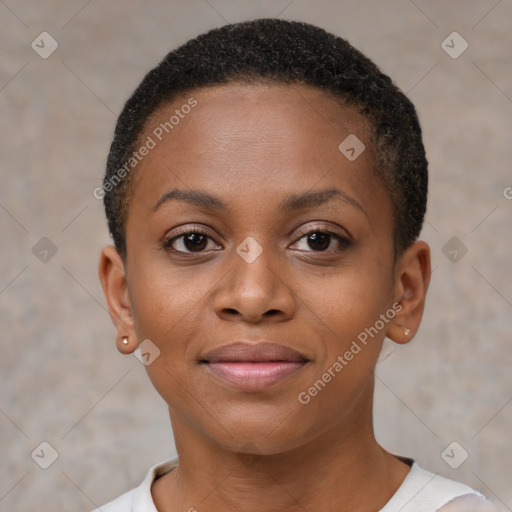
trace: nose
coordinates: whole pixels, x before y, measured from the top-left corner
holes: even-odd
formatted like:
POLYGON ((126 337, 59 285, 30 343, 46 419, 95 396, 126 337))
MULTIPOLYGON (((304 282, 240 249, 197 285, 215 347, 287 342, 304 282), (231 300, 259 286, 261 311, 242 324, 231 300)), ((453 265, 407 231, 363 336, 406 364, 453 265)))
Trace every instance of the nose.
POLYGON ((295 301, 292 292, 286 282, 285 273, 272 260, 269 250, 264 250, 253 262, 247 262, 236 253, 234 253, 230 265, 231 269, 221 281, 214 297, 214 308, 217 315, 224 320, 237 320, 255 324, 266 321, 281 322, 293 317, 295 310, 295 301))

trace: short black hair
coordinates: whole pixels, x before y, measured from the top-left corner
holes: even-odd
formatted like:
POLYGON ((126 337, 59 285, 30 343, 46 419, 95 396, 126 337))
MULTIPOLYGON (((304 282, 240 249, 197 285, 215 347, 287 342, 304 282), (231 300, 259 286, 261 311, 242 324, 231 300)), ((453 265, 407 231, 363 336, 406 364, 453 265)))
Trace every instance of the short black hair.
POLYGON ((344 104, 355 107, 370 124, 372 150, 375 155, 374 172, 381 180, 391 200, 394 220, 393 240, 395 255, 399 254, 417 239, 421 230, 426 209, 428 181, 428 168, 419 122, 414 106, 387 75, 383 74, 375 64, 345 40, 308 23, 273 19, 259 19, 223 26, 198 36, 170 53, 153 69, 148 73, 126 103, 118 119, 108 157, 103 185, 104 205, 109 228, 116 248, 122 257, 126 259, 126 222, 133 174, 126 165, 132 157, 149 117, 160 108, 178 96, 200 88, 236 82, 270 82, 308 85, 318 88, 344 104))

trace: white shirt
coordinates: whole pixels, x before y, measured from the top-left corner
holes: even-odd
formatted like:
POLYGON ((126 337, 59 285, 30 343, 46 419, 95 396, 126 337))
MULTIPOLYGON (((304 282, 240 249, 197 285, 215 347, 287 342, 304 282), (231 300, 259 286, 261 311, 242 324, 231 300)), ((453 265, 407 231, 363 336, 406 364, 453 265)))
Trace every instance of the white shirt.
MULTIPOLYGON (((496 510, 486 498, 478 492, 463 484, 445 478, 422 469, 417 463, 413 462, 411 469, 400 487, 387 504, 379 512, 437 512, 443 507, 442 512, 491 512, 496 510)), ((107 504, 92 512, 158 512, 152 499, 151 490, 152 483, 160 476, 175 468, 178 464, 178 459, 174 458, 156 465, 151 468, 143 481, 139 486, 107 504)))

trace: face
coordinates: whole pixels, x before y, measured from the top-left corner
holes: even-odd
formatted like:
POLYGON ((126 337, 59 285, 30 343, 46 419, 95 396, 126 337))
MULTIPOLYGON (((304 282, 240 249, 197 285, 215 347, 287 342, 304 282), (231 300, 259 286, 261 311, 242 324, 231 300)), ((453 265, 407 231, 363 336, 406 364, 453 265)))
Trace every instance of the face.
POLYGON ((163 108, 149 119, 141 141, 151 138, 157 143, 137 166, 126 226, 127 245, 125 311, 115 322, 139 341, 149 339, 161 353, 147 368, 149 378, 169 406, 173 418, 221 446, 235 450, 250 442, 260 453, 275 453, 304 445, 322 434, 355 428, 371 411, 374 369, 384 337, 399 322, 404 282, 393 258, 393 226, 390 200, 372 171, 373 157, 367 124, 353 108, 342 106, 316 89, 303 86, 233 84, 197 90, 163 108), (344 153, 337 147, 349 136, 356 136, 366 147, 356 159, 350 147, 344 153), (182 114, 168 134, 157 130, 178 111, 182 114), (179 109, 192 98, 198 103, 191 109, 179 109))

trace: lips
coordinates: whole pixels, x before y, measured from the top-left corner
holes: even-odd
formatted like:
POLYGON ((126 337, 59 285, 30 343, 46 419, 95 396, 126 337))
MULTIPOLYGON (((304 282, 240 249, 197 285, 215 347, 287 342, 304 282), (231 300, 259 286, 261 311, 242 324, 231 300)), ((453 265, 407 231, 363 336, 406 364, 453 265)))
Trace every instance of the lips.
POLYGON ((303 355, 288 347, 272 343, 265 343, 251 344, 243 342, 238 342, 209 351, 200 361, 208 370, 221 380, 242 391, 260 391, 272 386, 296 373, 306 365, 308 361, 303 355))

